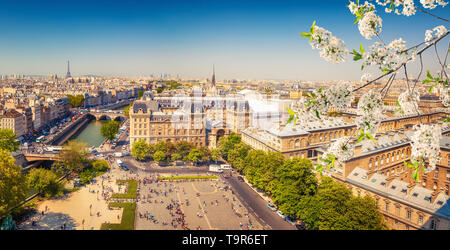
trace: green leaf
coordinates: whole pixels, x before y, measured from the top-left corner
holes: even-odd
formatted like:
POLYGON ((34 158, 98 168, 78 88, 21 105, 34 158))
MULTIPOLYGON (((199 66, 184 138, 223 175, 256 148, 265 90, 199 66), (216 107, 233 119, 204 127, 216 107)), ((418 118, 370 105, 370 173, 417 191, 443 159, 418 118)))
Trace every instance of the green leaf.
POLYGON ((360 50, 363 55, 364 53, 365 52, 363 47, 361 43, 360 44, 360 50))
POLYGON ((291 110, 290 108, 286 108, 290 116, 294 116, 296 114, 295 111, 291 110))
POLYGON ((316 115, 320 120, 320 116, 318 111, 316 109, 315 111, 316 115))
POLYGON ((412 164, 406 161, 404 161, 404 163, 407 167, 412 168, 416 167, 412 164))
POLYGON ((356 54, 353 58, 353 61, 357 61, 362 59, 362 57, 359 53, 357 56, 356 54))
POLYGON ((429 93, 431 94, 433 89, 435 86, 436 85, 431 85, 429 89, 429 93))
POLYGON ((450 122, 450 117, 447 117, 443 119, 443 122, 450 122))
POLYGON ((376 139, 372 137, 368 132, 366 135, 366 139, 367 138, 371 140, 376 141, 376 139))
POLYGON ((311 36, 311 34, 306 32, 303 32, 299 34, 306 38, 310 38, 311 36))
POLYGON ((357 143, 361 142, 362 141, 364 137, 364 133, 363 133, 359 134, 359 136, 357 138, 357 143))
POLYGON ((431 79, 433 78, 429 70, 427 70, 427 77, 431 79))
POLYGON ((311 34, 314 34, 315 30, 315 22, 317 21, 314 21, 310 29, 311 34))
POLYGON ((288 124, 293 120, 294 116, 290 116, 290 117, 287 122, 286 124, 288 124))
POLYGON ((419 181, 419 168, 416 168, 413 173, 412 176, 413 179, 417 181, 419 181))

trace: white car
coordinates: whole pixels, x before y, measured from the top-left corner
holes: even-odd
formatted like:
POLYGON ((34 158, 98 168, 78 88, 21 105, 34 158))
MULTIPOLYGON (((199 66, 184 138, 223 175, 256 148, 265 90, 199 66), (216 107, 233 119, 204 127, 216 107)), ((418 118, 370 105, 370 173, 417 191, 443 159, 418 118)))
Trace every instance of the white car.
POLYGON ((285 219, 286 217, 282 212, 278 210, 277 213, 281 218, 285 219))

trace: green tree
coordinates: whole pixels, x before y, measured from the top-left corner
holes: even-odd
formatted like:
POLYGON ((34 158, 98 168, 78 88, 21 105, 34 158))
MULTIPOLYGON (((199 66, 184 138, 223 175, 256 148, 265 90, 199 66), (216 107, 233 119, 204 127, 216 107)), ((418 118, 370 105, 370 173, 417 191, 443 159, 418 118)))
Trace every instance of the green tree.
POLYGON ((104 160, 97 160, 92 163, 92 167, 95 172, 100 173, 106 172, 109 168, 110 168, 108 163, 104 160))
POLYGON ((299 202, 299 206, 297 212, 297 216, 306 224, 309 229, 330 230, 349 230, 386 229, 382 217, 377 208, 375 200, 369 197, 357 197, 353 196, 350 190, 344 184, 338 183, 329 177, 322 177, 321 182, 318 187, 317 194, 303 199, 299 202))
POLYGON ((187 158, 190 161, 194 163, 198 163, 202 158, 202 154, 201 154, 200 150, 196 149, 192 149, 187 158))
POLYGON ((264 163, 261 167, 257 169, 256 174, 257 178, 255 181, 255 185, 259 188, 265 190, 267 193, 272 194, 278 186, 278 182, 276 176, 276 171, 286 162, 282 153, 276 152, 267 152, 264 163))
POLYGON ((187 157, 189 153, 194 147, 192 144, 184 141, 179 141, 175 146, 177 154, 178 152, 181 155, 182 159, 187 158, 187 157))
POLYGON ((209 162, 211 159, 211 152, 208 148, 204 146, 200 146, 198 149, 201 155, 201 157, 200 161, 203 162, 209 162))
POLYGON ((136 159, 141 161, 146 160, 146 159, 149 155, 149 146, 145 140, 144 139, 140 139, 132 143, 131 155, 136 159))
POLYGON ((156 151, 153 156, 153 159, 159 163, 165 161, 166 157, 166 154, 162 151, 156 151))
POLYGON ((67 95, 67 96, 69 100, 69 104, 73 107, 79 107, 83 105, 84 103, 85 98, 84 95, 80 94, 75 96, 71 95, 67 95))
POLYGON ((144 93, 144 91, 140 90, 138 92, 138 98, 141 99, 144 93))
POLYGON ((277 168, 275 175, 278 181, 277 186, 274 191, 273 198, 274 203, 278 205, 280 210, 285 214, 295 216, 299 209, 299 203, 303 198, 314 195, 317 189, 317 179, 315 173, 313 173, 313 165, 310 159, 304 159, 294 158, 286 161, 278 170, 277 168))
POLYGON ((0 148, 0 216, 8 214, 9 210, 17 205, 24 200, 26 196, 27 188, 25 176, 21 172, 21 167, 15 164, 15 159, 11 157, 9 152, 0 148))
POLYGON ((95 171, 91 168, 90 168, 82 171, 79 175, 80 183, 83 184, 89 183, 94 177, 95 179, 95 171))
POLYGON ((238 135, 234 133, 230 133, 230 135, 223 137, 220 138, 218 142, 218 149, 222 152, 222 156, 226 159, 228 160, 228 152, 235 147, 235 145, 240 143, 241 141, 241 137, 238 135))
POLYGON ((66 167, 70 171, 81 172, 84 168, 88 162, 88 148, 86 143, 74 140, 71 140, 64 145, 62 150, 60 151, 59 156, 62 162, 66 167))
POLYGON ((387 229, 387 227, 383 220, 382 216, 378 209, 376 202, 376 200, 371 197, 367 196, 360 197, 354 196, 349 200, 348 200, 346 205, 347 209, 340 222, 337 227, 343 230, 382 230, 387 229))
POLYGON ((179 153, 175 153, 171 155, 171 160, 174 161, 181 160, 182 158, 182 157, 179 153))
POLYGON ((220 160, 221 154, 220 150, 216 148, 217 149, 212 149, 211 152, 211 160, 215 161, 217 163, 218 160, 220 160))
POLYGON ((59 161, 55 161, 52 165, 51 167, 51 171, 53 171, 58 177, 62 177, 64 175, 68 173, 68 170, 63 162, 59 161))
POLYGON ((129 112, 133 105, 133 103, 130 103, 129 105, 124 108, 123 113, 126 118, 129 118, 129 112))
POLYGON ((57 195, 61 195, 63 191, 63 185, 58 182, 58 178, 56 174, 50 170, 45 169, 41 168, 35 168, 30 171, 27 176, 27 184, 30 189, 33 189, 44 195, 46 197, 51 197, 57 195))
POLYGON ((17 135, 10 129, 0 129, 0 149, 7 150, 5 151, 13 152, 19 149, 19 143, 17 139, 17 135))
POLYGON ((110 121, 108 122, 103 124, 101 128, 101 135, 111 141, 114 140, 114 139, 118 132, 120 127, 120 123, 117 121, 110 121))
POLYGON ((228 153, 228 160, 233 166, 239 170, 243 170, 245 166, 244 162, 246 157, 251 149, 251 147, 241 142, 241 143, 236 144, 228 153))

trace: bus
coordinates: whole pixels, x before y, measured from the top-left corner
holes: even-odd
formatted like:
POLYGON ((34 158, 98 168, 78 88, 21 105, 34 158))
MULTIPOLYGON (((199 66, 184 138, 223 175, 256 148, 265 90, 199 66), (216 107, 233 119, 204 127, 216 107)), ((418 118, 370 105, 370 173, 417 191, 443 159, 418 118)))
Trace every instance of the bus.
POLYGON ((45 136, 41 136, 37 138, 36 141, 38 143, 42 141, 43 140, 45 136))
POLYGON ((61 151, 62 148, 60 147, 49 147, 45 148, 46 151, 51 152, 57 152, 61 151))

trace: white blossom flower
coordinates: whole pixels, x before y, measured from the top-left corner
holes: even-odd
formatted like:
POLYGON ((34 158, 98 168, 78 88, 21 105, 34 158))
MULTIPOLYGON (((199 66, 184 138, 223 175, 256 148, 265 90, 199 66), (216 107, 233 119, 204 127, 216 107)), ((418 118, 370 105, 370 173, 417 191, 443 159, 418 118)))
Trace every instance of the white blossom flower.
POLYGON ((370 12, 366 13, 362 19, 358 22, 358 28, 362 36, 369 40, 370 40, 372 36, 376 36, 381 32, 382 26, 382 19, 378 16, 375 14, 375 10, 370 12))
POLYGON ((449 88, 447 88, 443 86, 438 86, 438 87, 434 89, 436 89, 440 99, 445 107, 449 107, 450 101, 449 88))
POLYGON ((404 14, 402 15, 409 16, 413 15, 416 13, 416 9, 413 0, 376 0, 376 3, 382 6, 387 6, 385 5, 390 4, 389 7, 386 7, 385 10, 386 13, 391 13, 393 9, 396 14, 399 15, 404 14), (402 7, 402 11, 399 11, 400 7, 402 7))
POLYGON ((363 82, 369 82, 371 80, 372 76, 370 73, 366 73, 362 75, 360 81, 363 82))
POLYGON ((443 7, 445 7, 448 3, 442 0, 420 0, 420 2, 423 6, 425 8, 432 9, 436 8, 439 5, 443 7))
POLYGON ((364 64, 368 66, 378 65, 381 70, 390 70, 394 69, 402 64, 414 61, 416 54, 416 50, 406 51, 407 49, 405 42, 402 38, 393 41, 385 47, 382 43, 376 42, 371 46, 369 47, 369 51, 363 54, 364 64))
POLYGON ((346 84, 343 84, 339 85, 333 85, 327 89, 325 90, 325 94, 327 102, 329 103, 329 105, 340 111, 344 111, 349 107, 350 107, 351 102, 354 100, 354 96, 352 91, 353 87, 346 84))
POLYGON ((418 109, 418 103, 420 99, 419 95, 415 92, 410 93, 409 91, 406 91, 399 95, 398 100, 399 103, 404 114, 405 115, 412 115, 416 113, 418 109))
POLYGON ((411 138, 411 147, 412 145, 411 156, 412 158, 421 160, 422 159, 427 161, 430 166, 424 170, 427 172, 435 169, 436 165, 440 160, 440 149, 441 127, 438 125, 434 125, 422 124, 422 125, 413 127, 416 131, 411 138))
POLYGON ((346 47, 343 41, 333 36, 331 32, 322 28, 318 26, 315 26, 314 31, 311 35, 311 41, 309 42, 312 48, 321 50, 320 55, 322 57, 327 61, 334 63, 338 63, 345 62, 349 52, 346 47))
POLYGON ((341 162, 349 160, 354 154, 354 146, 353 144, 349 142, 349 137, 343 137, 338 139, 333 143, 332 143, 324 155, 334 155, 339 162, 341 162))
POLYGON ((432 29, 434 30, 426 30, 425 35, 425 41, 428 45, 429 43, 429 42, 435 39, 440 37, 446 33, 447 31, 446 27, 442 25, 441 25, 434 28, 432 29), (433 34, 434 32, 434 36, 433 34))
POLYGON ((382 110, 383 112, 383 104, 381 94, 372 90, 371 90, 366 93, 362 95, 358 102, 357 113, 358 117, 357 117, 356 121, 358 128, 364 130, 365 133, 369 133, 374 137, 378 131, 378 127, 383 117, 382 110))

